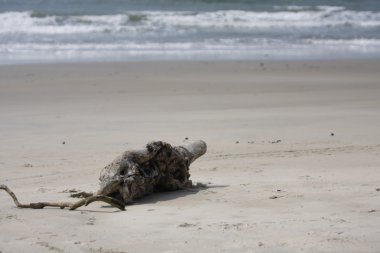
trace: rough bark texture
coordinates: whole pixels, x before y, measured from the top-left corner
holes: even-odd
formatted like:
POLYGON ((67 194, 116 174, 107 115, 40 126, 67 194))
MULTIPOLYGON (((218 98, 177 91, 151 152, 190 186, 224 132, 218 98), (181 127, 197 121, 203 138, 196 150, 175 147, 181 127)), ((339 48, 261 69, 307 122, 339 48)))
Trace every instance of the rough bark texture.
POLYGON ((174 147, 167 143, 160 141, 148 143, 145 149, 133 151, 126 151, 103 169, 100 176, 100 189, 94 194, 90 194, 82 192, 75 197, 86 197, 74 203, 41 202, 26 204, 20 204, 14 193, 6 185, 1 185, 0 188, 6 191, 13 199, 17 207, 22 208, 27 208, 40 209, 47 206, 64 208, 66 207, 72 210, 84 205, 87 205, 95 201, 103 201, 124 211, 125 205, 135 200, 156 191, 173 191, 193 186, 190 177, 189 168, 190 164, 205 153, 207 149, 206 143, 202 141, 195 141, 182 146, 174 147))
POLYGON ((123 201, 127 204, 134 200, 157 191, 171 191, 191 187, 192 183, 190 179, 189 166, 193 161, 206 152, 206 144, 202 141, 193 142, 183 146, 173 147, 169 144, 164 142, 158 141, 149 143, 144 150, 132 151, 125 152, 102 170, 100 178, 100 188, 96 195, 103 195, 112 197, 123 201))

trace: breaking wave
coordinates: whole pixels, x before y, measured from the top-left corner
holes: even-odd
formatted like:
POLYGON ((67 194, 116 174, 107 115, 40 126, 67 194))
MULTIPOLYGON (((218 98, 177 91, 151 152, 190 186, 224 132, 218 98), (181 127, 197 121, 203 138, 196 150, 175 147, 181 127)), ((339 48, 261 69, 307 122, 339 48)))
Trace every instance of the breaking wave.
POLYGON ((323 27, 340 26, 369 27, 380 26, 380 13, 367 11, 353 11, 340 7, 323 6, 311 7, 290 6, 285 9, 274 12, 259 12, 235 10, 207 12, 182 12, 148 11, 125 13, 110 15, 56 16, 50 16, 46 14, 31 11, 25 12, 12 12, 0 13, 0 33, 22 33, 59 34, 78 33, 101 32, 116 32, 157 31, 168 30, 175 32, 175 28, 209 28, 232 29, 274 28, 323 27))
POLYGON ((37 55, 41 58, 45 55, 70 57, 74 58, 80 55, 92 56, 127 55, 172 55, 211 54, 248 55, 273 55, 282 50, 286 53, 293 54, 300 50, 306 54, 311 54, 314 49, 323 54, 323 50, 338 51, 375 52, 380 53, 380 12, 351 10, 341 6, 324 6, 276 6, 271 10, 262 11, 230 10, 202 11, 140 11, 120 12, 115 14, 85 15, 76 13, 61 15, 38 11, 17 11, 0 13, 0 56, 7 59, 37 55))

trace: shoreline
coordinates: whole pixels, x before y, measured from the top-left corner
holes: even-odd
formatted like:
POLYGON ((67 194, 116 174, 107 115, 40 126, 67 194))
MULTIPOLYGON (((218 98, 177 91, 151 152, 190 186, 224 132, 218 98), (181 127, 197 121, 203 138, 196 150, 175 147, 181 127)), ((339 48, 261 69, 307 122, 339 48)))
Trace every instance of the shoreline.
POLYGON ((153 60, 119 61, 102 61, 56 62, 38 62, 14 64, 0 64, 0 70, 8 69, 12 70, 18 67, 26 69, 30 67, 37 70, 40 68, 56 68, 63 67, 68 69, 72 68, 74 69, 78 67, 90 68, 101 67, 143 67, 141 68, 157 66, 157 67, 162 69, 166 67, 176 66, 180 66, 184 67, 185 65, 192 66, 200 65, 215 66, 245 66, 249 65, 254 66, 259 65, 260 68, 255 70, 267 70, 262 64, 278 68, 278 67, 283 66, 284 70, 287 66, 301 67, 305 67, 305 70, 325 68, 329 68, 333 66, 339 70, 343 67, 349 66, 359 68, 361 70, 372 69, 376 69, 378 68, 377 64, 380 63, 380 59, 364 59, 356 58, 354 59, 295 59, 285 60, 281 59, 275 60, 271 59, 265 60, 256 59, 248 60, 153 60), (315 65, 313 69, 313 64, 315 65))
POLYGON ((243 62, 247 63, 252 62, 319 62, 333 62, 356 61, 380 61, 380 55, 375 54, 375 55, 371 57, 365 56, 329 57, 307 57, 291 58, 281 57, 246 58, 198 58, 186 59, 166 58, 148 59, 144 58, 138 59, 127 59, 119 60, 115 59, 105 60, 104 58, 100 59, 76 60, 54 60, 28 61, 6 62, 0 62, 0 67, 11 66, 39 65, 48 65, 85 64, 118 64, 141 63, 174 63, 178 62, 183 63, 200 62, 198 63, 206 62, 210 63, 231 62, 243 62))

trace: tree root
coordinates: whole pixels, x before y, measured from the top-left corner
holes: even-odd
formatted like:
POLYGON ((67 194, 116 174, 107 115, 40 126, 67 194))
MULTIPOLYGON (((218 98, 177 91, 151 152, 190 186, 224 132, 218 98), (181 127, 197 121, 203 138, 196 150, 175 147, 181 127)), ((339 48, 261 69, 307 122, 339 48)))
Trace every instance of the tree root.
POLYGON ((125 210, 125 203, 117 199, 111 197, 100 195, 89 196, 89 197, 80 200, 74 203, 64 202, 39 202, 27 204, 21 204, 18 200, 15 194, 5 185, 0 185, 0 189, 1 189, 7 192, 12 198, 15 204, 18 208, 24 208, 41 209, 45 207, 58 207, 62 209, 67 208, 70 210, 74 210, 82 206, 86 206, 93 202, 98 201, 106 202, 112 206, 117 208, 121 210, 125 210))

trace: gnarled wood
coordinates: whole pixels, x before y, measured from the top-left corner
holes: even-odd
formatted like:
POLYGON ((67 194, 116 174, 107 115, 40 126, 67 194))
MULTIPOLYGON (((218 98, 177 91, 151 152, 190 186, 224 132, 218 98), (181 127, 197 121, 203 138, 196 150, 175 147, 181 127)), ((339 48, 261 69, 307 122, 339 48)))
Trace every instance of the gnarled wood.
POLYGON ((62 209, 67 208, 70 210, 74 210, 84 205, 86 206, 91 203, 97 201, 105 202, 121 210, 125 210, 125 205, 130 203, 134 200, 157 191, 170 191, 182 189, 193 186, 190 177, 189 168, 190 164, 205 153, 207 149, 206 143, 202 141, 195 141, 182 146, 174 147, 167 143, 159 141, 150 143, 143 150, 127 151, 118 157, 101 171, 100 180, 100 189, 94 194, 82 192, 72 197, 86 197, 74 203, 62 202, 39 202, 27 204, 21 204, 14 193, 5 185, 0 185, 0 189, 5 190, 12 198, 17 207, 22 208, 26 208, 41 209, 45 207, 58 207, 62 209))
POLYGON ((123 201, 127 204, 134 200, 157 191, 172 191, 191 187, 192 183, 190 179, 189 167, 191 163, 207 152, 207 144, 199 139, 199 141, 190 142, 182 146, 174 147, 167 143, 161 141, 149 143, 144 150, 129 151, 125 152, 108 165, 101 171, 100 180, 100 188, 96 195, 112 196, 123 201))

